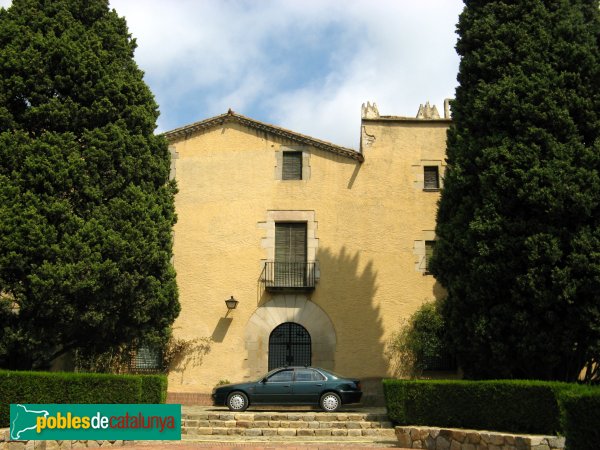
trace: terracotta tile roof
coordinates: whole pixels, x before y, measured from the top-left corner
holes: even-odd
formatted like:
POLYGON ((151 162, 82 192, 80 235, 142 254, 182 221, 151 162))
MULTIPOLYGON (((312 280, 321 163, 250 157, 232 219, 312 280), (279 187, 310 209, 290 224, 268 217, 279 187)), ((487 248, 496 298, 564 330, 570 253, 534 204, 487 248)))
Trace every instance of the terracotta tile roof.
POLYGON ((228 122, 236 122, 245 126, 272 134, 302 144, 309 145, 322 150, 327 151, 362 162, 364 161, 363 155, 355 150, 339 146, 273 125, 268 124, 255 120, 234 112, 230 109, 227 113, 187 125, 164 133, 164 135, 169 141, 173 142, 183 138, 184 139, 194 133, 222 125, 228 122))

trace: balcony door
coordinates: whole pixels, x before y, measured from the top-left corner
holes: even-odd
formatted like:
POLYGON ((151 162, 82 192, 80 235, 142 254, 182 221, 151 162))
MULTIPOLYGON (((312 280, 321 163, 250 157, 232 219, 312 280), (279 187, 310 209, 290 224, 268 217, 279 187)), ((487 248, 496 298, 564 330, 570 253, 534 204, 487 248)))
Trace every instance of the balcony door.
POLYGON ((300 287, 305 286, 307 266, 307 224, 303 222, 283 222, 275 224, 275 264, 274 271, 275 285, 285 287, 300 287))

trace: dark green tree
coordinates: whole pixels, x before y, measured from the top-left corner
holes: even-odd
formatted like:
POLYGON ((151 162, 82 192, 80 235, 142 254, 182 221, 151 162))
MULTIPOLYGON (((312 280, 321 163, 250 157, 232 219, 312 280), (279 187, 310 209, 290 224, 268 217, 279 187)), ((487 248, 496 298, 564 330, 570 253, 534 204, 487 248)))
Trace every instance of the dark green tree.
POLYGON ((437 242, 430 268, 449 292, 443 310, 450 338, 467 378, 505 377, 574 380, 586 363, 600 362, 600 30, 598 0, 544 0, 496 1, 468 0, 459 20, 457 50, 461 58, 455 99, 452 104, 453 122, 448 133, 448 166, 438 211, 437 242))
POLYGON ((89 356, 138 342, 165 343, 170 333, 170 327, 179 312, 178 296, 171 259, 175 185, 169 181, 169 153, 165 138, 154 135, 158 113, 157 105, 133 58, 136 45, 128 32, 126 21, 109 8, 107 0, 13 0, 11 8, 0 10, 0 365, 11 368, 45 368, 57 356, 74 349, 89 356))

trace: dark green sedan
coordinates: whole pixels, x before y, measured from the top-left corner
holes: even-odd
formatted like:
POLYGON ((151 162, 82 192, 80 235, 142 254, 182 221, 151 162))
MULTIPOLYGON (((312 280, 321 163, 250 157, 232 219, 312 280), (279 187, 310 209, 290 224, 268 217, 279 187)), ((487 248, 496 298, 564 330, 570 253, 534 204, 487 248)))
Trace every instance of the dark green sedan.
POLYGON ((272 370, 257 381, 219 386, 212 390, 212 398, 214 406, 226 406, 232 411, 244 411, 251 405, 319 405, 324 411, 331 412, 337 411, 344 404, 356 403, 360 401, 362 394, 360 380, 345 378, 323 369, 310 367, 286 367, 272 370))

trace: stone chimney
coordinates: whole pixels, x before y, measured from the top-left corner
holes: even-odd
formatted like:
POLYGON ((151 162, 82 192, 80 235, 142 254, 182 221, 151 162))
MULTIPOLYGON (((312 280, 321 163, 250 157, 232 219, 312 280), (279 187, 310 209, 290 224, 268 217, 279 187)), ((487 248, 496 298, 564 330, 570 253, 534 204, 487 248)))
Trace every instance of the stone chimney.
POLYGON ((368 101, 365 106, 364 102, 361 107, 361 118, 364 119, 375 119, 380 117, 379 112, 377 106, 375 102, 371 105, 368 101))
POLYGON ((416 118, 421 119, 440 119, 440 118, 439 114, 435 105, 431 106, 430 105, 428 100, 425 105, 421 104, 417 113, 417 114, 416 118))
POLYGON ((450 98, 446 98, 445 100, 444 98, 444 119, 451 119, 450 106, 450 98))

